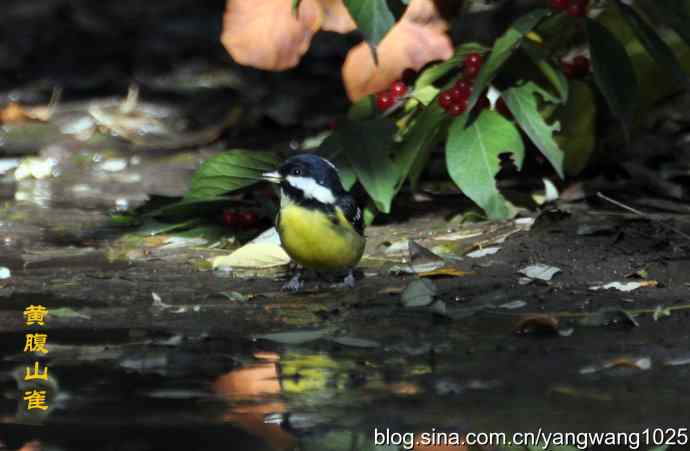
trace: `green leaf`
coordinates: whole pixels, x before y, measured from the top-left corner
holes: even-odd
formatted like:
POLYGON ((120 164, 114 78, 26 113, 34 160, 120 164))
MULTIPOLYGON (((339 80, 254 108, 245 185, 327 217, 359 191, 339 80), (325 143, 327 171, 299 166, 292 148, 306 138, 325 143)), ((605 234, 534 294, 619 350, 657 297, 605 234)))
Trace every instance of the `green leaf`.
POLYGON ((571 81, 571 94, 567 103, 558 111, 556 116, 561 124, 561 132, 555 137, 556 141, 565 152, 564 167, 565 173, 569 175, 578 175, 586 166, 596 145, 595 135, 596 125, 596 103, 594 94, 589 84, 581 81, 571 81))
POLYGON ((473 85, 472 95, 469 97, 467 112, 455 120, 464 127, 467 122, 470 113, 473 108, 486 87, 490 84, 497 72, 519 46, 525 35, 531 31, 545 17, 551 14, 549 10, 543 9, 537 9, 519 18, 501 37, 496 40, 493 48, 488 58, 482 67, 473 85))
POLYGON ((615 116, 620 120, 627 138, 629 138, 633 119, 639 104, 639 88, 633 65, 625 49, 611 32, 603 26, 591 19, 586 18, 586 26, 590 49, 594 79, 615 116))
POLYGON ((390 120, 382 118, 374 120, 345 124, 334 131, 331 136, 337 141, 336 145, 340 146, 342 154, 347 158, 355 175, 376 205, 377 209, 385 213, 389 213, 391 202, 397 191, 401 177, 388 153, 391 149, 393 132, 395 132, 395 126, 390 120))
POLYGON ((514 124, 495 111, 484 110, 476 121, 465 129, 463 123, 456 119, 451 126, 446 146, 447 166, 450 176, 463 192, 467 196, 480 206, 491 219, 505 219, 512 216, 509 204, 497 189, 495 179, 500 169, 499 154, 511 153, 517 167, 521 168, 524 157, 524 146, 519 133, 514 124))
POLYGON ((405 177, 409 176, 411 184, 415 186, 422 168, 428 159, 437 135, 442 124, 447 117, 445 111, 434 101, 420 113, 413 124, 403 138, 402 142, 395 151, 394 160, 398 168, 398 173, 405 177), (411 170, 416 167, 418 169, 411 173, 411 170))
POLYGON ((466 43, 457 47, 452 57, 444 62, 433 65, 429 67, 420 74, 415 83, 415 91, 423 88, 432 84, 447 74, 454 69, 459 69, 461 63, 468 54, 476 52, 483 53, 487 51, 487 48, 477 43, 466 43))
POLYGON ((375 115, 376 109, 374 103, 374 99, 372 95, 364 97, 353 104, 351 106, 348 112, 348 119, 355 121, 359 121, 371 118, 375 115))
POLYGON ((358 28, 363 34, 365 39, 370 45, 374 49, 393 25, 395 24, 395 19, 385 0, 344 0, 345 5, 356 24, 358 28))
POLYGON ((278 157, 274 153, 236 149, 216 155, 205 161, 193 176, 190 189, 184 196, 184 200, 188 200, 210 198, 251 185, 261 180, 257 179, 262 173, 274 170, 279 163, 278 157))
POLYGON ((684 0, 678 1, 664 0, 662 1, 650 1, 642 3, 650 8, 653 8, 666 23, 690 46, 690 27, 687 26, 690 21, 690 14, 688 13, 687 2, 684 0))
POLYGON ((300 3, 301 3, 301 0, 291 0, 292 7, 292 11, 293 15, 297 16, 300 3))
POLYGON ((619 0, 617 3, 621 11, 623 16, 628 22, 643 46, 654 59, 661 65, 669 69, 676 84, 687 85, 690 79, 671 48, 660 36, 652 26, 648 23, 632 8, 619 0))
POLYGON ((525 41, 523 47, 526 53, 553 86, 558 94, 559 103, 567 102, 569 89, 568 81, 563 72, 555 67, 548 59, 544 51, 529 42, 525 41))
POLYGON ((549 161, 559 175, 563 178, 563 164, 564 154, 552 136, 554 132, 559 130, 560 126, 557 122, 551 126, 546 123, 539 110, 536 95, 538 94, 548 100, 553 100, 553 96, 532 82, 528 82, 520 86, 511 88, 505 91, 502 96, 515 119, 520 126, 549 161))

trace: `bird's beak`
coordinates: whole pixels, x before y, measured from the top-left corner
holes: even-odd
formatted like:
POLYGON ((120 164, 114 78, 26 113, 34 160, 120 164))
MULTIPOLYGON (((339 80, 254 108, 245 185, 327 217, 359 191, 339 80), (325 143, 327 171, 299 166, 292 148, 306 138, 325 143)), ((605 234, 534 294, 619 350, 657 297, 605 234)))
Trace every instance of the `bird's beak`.
POLYGON ((282 176, 276 171, 272 171, 274 172, 269 172, 261 174, 261 179, 269 182, 279 184, 282 180, 282 176))

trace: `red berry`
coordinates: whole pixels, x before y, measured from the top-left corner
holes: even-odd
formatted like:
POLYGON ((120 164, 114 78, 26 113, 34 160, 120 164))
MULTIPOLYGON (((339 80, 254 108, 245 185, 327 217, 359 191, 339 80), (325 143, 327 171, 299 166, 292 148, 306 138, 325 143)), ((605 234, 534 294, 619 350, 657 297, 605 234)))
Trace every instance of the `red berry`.
POLYGON ((579 55, 572 59, 572 64, 575 76, 585 76, 589 74, 590 70, 590 61, 585 55, 579 55))
POLYGON ((567 9, 567 14, 572 17, 583 17, 586 13, 586 5, 583 3, 579 2, 575 2, 570 4, 567 9))
POLYGON ((465 57, 465 58, 463 63, 465 67, 470 66, 476 67, 477 68, 481 67, 484 61, 483 62, 483 57, 480 53, 474 52, 469 54, 465 57))
POLYGON ((227 226, 234 227, 240 225, 241 221, 240 215, 237 213, 232 211, 226 210, 224 211, 223 212, 223 223, 227 226))
POLYGON ((560 11, 566 10, 569 6, 570 4, 570 0, 550 0, 550 5, 551 9, 555 10, 560 11))
POLYGON ((402 72, 401 77, 402 81, 408 84, 412 83, 415 79, 417 75, 416 71, 410 68, 407 68, 402 72))
POLYGON ((388 91, 383 91, 376 94, 376 100, 375 98, 376 106, 379 110, 379 111, 383 112, 387 110, 392 107, 395 102, 395 99, 392 93, 388 91))
POLYGON ((396 98, 403 96, 407 93, 408 88, 407 86, 403 81, 397 80, 392 83, 390 90, 391 94, 396 98))
POLYGON ((570 63, 564 62, 562 62, 562 70, 567 79, 572 79, 576 77, 576 73, 574 65, 570 63))
POLYGON ((438 102, 440 106, 446 110, 453 104, 453 98, 451 93, 450 90, 446 90, 441 92, 438 96, 438 102))
POLYGON ((466 100, 460 102, 451 104, 451 105, 447 110, 448 114, 453 117, 454 117, 458 116, 462 114, 466 111, 468 103, 467 99, 464 99, 466 100))
POLYGON ((463 74, 466 80, 472 80, 476 77, 479 72, 481 68, 480 66, 469 65, 465 65, 464 67, 463 74))
POLYGON ((252 211, 247 211, 239 213, 240 224, 245 227, 251 227, 255 226, 258 220, 258 217, 256 213, 252 211))
POLYGON ((472 91, 470 85, 466 83, 456 83, 454 87, 451 90, 451 95, 454 102, 459 102, 463 100, 467 100, 470 96, 472 91))

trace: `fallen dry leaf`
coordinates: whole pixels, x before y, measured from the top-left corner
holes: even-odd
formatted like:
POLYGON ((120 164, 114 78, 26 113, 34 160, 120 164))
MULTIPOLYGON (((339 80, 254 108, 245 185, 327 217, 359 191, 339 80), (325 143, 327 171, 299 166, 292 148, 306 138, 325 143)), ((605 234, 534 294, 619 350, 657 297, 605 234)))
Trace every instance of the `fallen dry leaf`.
POLYGON ((518 317, 514 331, 519 334, 540 334, 544 335, 551 334, 555 334, 558 332, 559 324, 559 320, 557 317, 546 314, 526 314, 518 317))
POLYGON ((212 265, 213 269, 226 268, 230 269, 237 268, 247 268, 262 269, 285 265, 289 263, 290 259, 281 246, 277 244, 265 242, 259 243, 249 243, 226 256, 219 256, 212 259, 212 265))
POLYGON ((454 267, 447 266, 449 267, 445 267, 429 271, 423 272, 416 274, 420 277, 439 277, 443 276, 452 277, 461 277, 474 274, 476 273, 462 271, 454 267))
POLYGON ((0 111, 0 123, 7 123, 20 122, 29 119, 30 117, 26 112, 20 105, 15 102, 11 102, 0 111))
POLYGON ((341 0, 302 0, 296 15, 292 13, 291 2, 284 0, 228 0, 225 12, 221 42, 236 62, 264 70, 285 70, 296 66, 309 47, 313 36, 320 28, 343 33, 353 30, 355 25, 341 0))
POLYGON ((371 50, 366 42, 361 43, 350 50, 343 65, 342 74, 347 94, 351 100, 355 101, 365 96, 385 89, 395 80, 399 78, 404 70, 408 68, 418 70, 431 61, 449 59, 453 54, 453 47, 450 39, 446 33, 448 26, 432 0, 412 0, 404 14, 377 46, 378 65, 375 64, 371 50))

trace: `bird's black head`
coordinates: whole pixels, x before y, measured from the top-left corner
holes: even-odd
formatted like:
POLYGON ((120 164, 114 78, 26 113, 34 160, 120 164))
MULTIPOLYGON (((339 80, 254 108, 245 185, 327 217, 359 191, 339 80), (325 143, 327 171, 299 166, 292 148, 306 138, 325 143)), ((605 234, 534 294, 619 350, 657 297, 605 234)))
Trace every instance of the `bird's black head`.
POLYGON ((283 195, 294 201, 301 203, 310 203, 314 202, 327 205, 333 205, 338 197, 345 193, 337 171, 334 165, 324 158, 311 154, 299 154, 288 159, 273 173, 265 174, 267 179, 280 183, 283 195))

